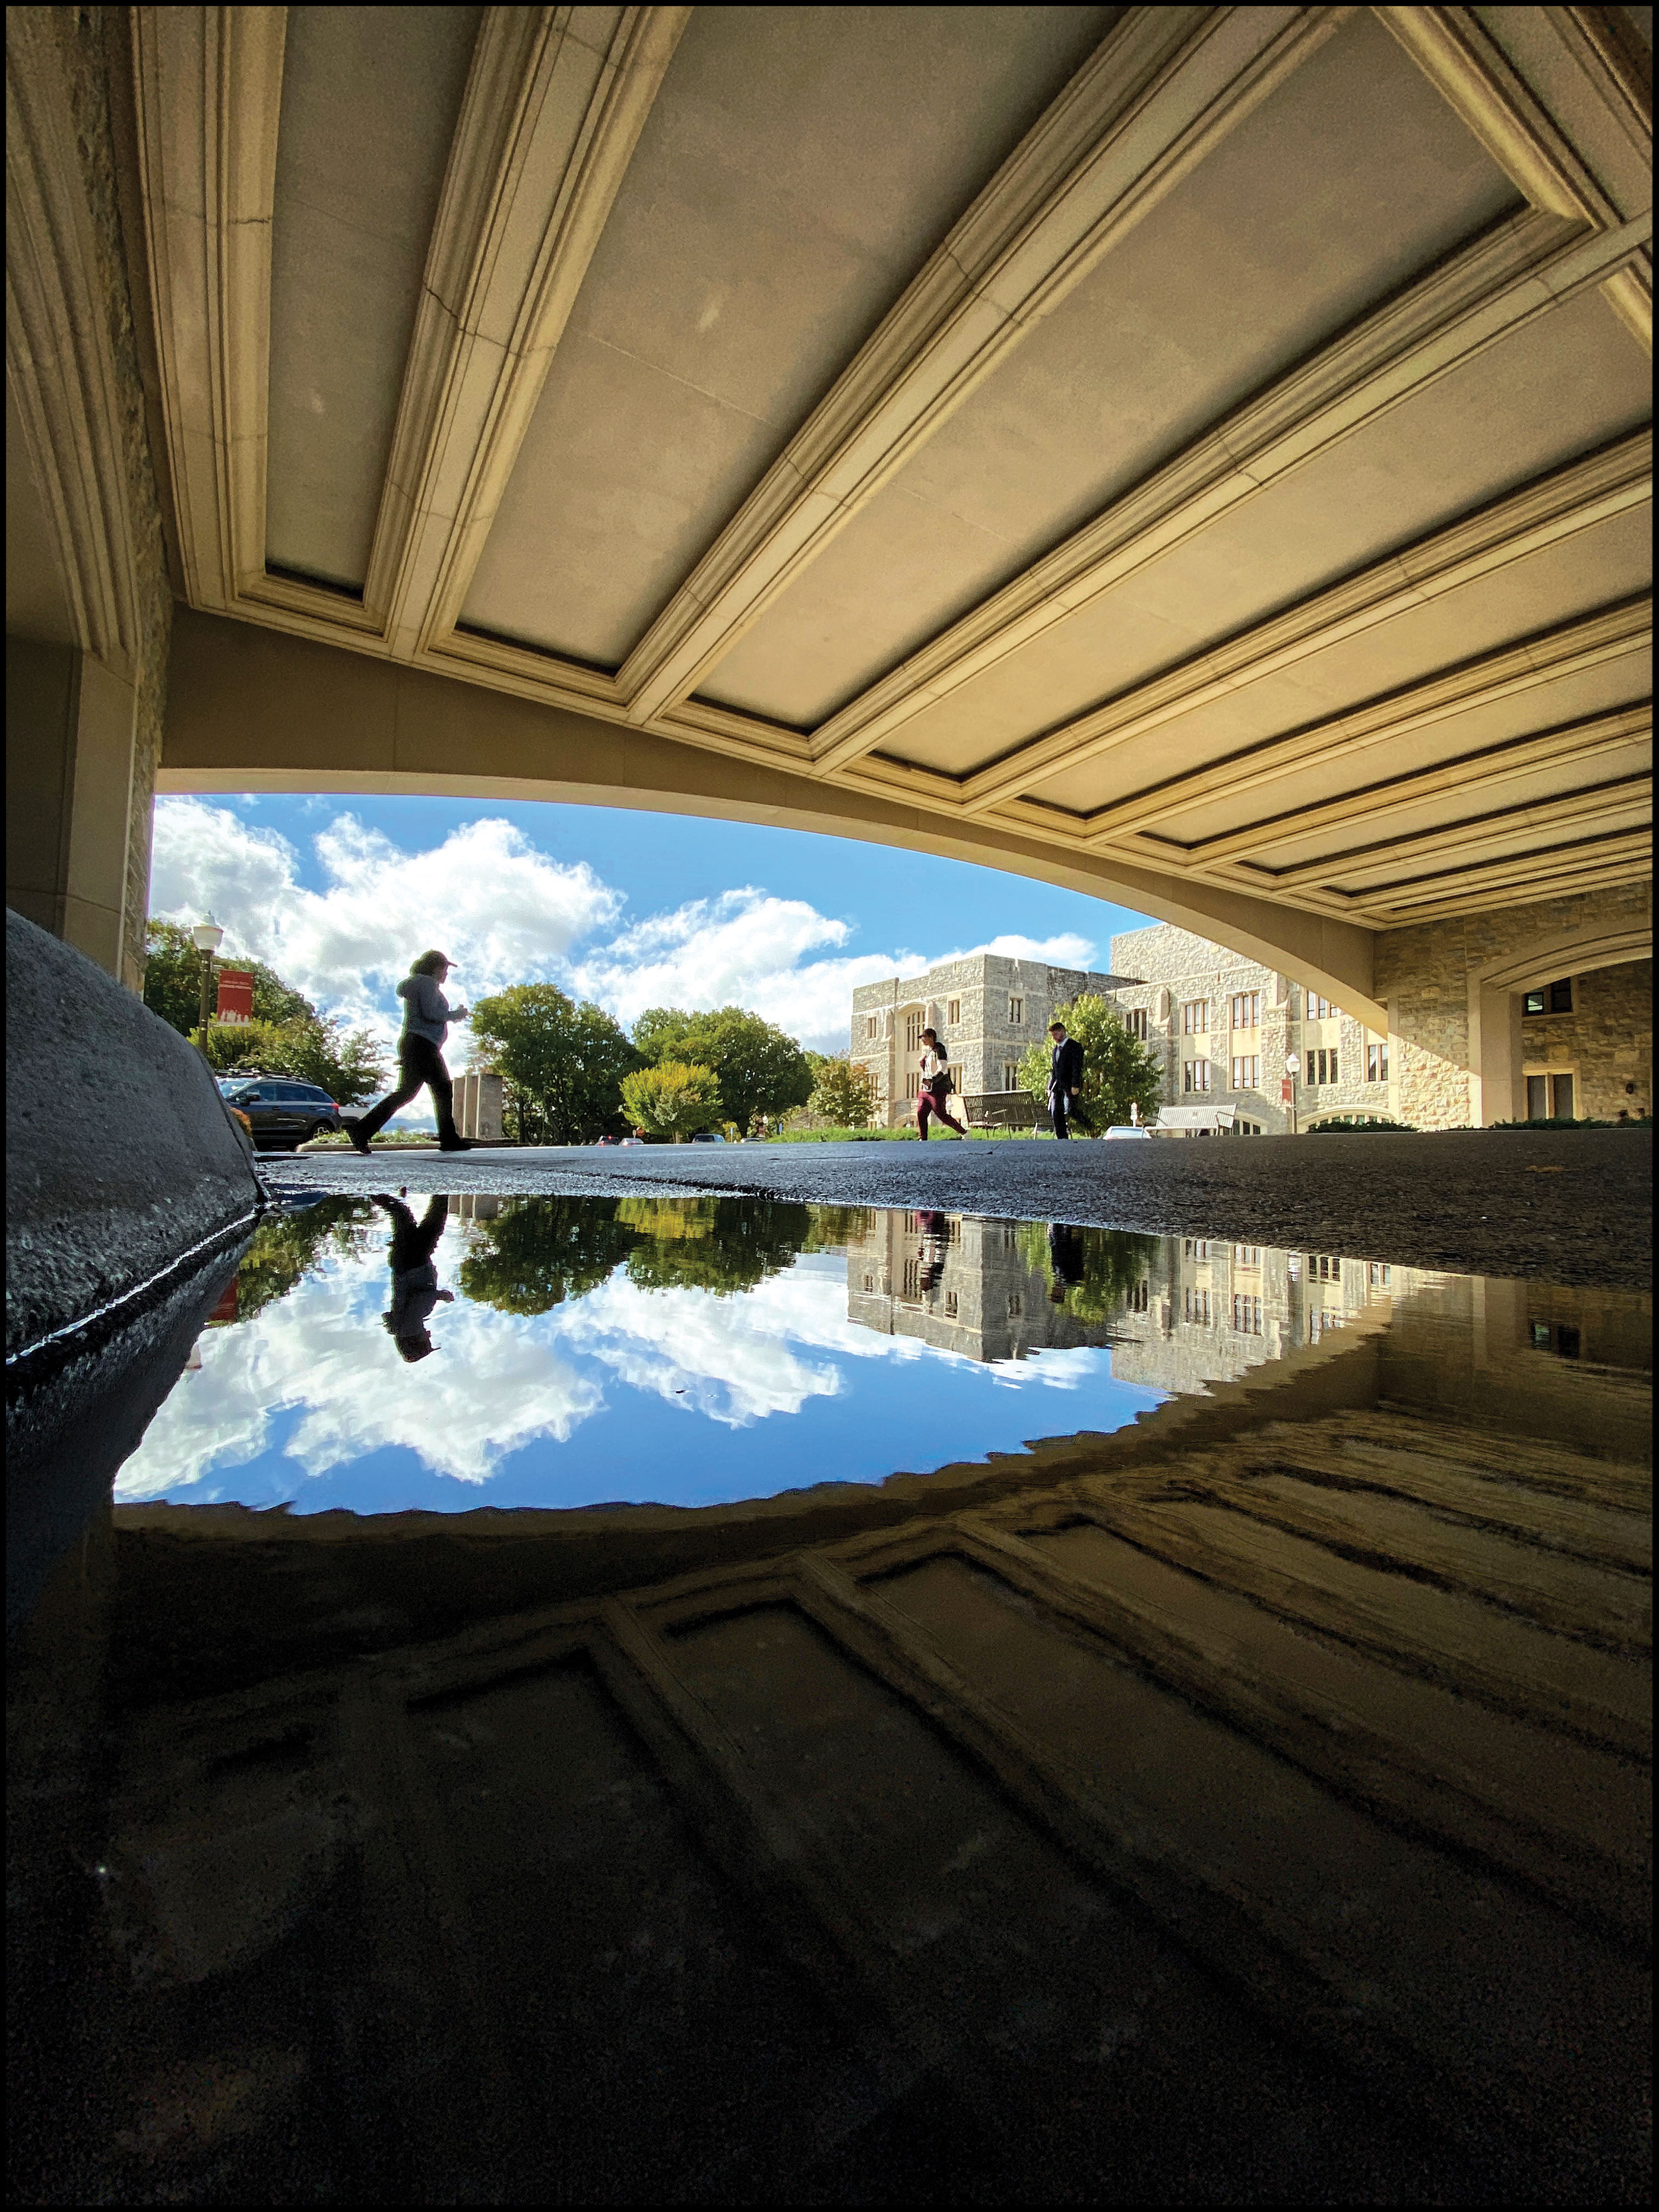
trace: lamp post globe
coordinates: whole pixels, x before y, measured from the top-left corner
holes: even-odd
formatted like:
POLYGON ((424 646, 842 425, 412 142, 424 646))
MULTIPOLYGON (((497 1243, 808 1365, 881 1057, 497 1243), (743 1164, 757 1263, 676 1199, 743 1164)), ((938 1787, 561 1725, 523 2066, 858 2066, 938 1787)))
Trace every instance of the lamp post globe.
POLYGON ((199 1007, 198 1047, 207 1060, 207 1035, 212 1012, 213 956, 223 939, 223 929, 213 921, 210 914, 191 929, 192 939, 202 955, 202 970, 199 1007))

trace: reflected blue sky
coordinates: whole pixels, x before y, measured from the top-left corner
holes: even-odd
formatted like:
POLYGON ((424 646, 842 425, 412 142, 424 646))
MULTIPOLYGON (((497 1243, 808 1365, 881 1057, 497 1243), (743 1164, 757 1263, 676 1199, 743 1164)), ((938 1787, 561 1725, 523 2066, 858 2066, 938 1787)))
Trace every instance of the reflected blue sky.
POLYGON ((647 1285, 618 1265, 592 1287, 538 1312, 509 1312, 467 1296, 462 1272, 490 1236, 487 1226, 452 1221, 434 1255, 440 1285, 455 1295, 431 1314, 432 1356, 406 1365, 381 1319, 389 1304, 386 1222, 378 1214, 356 1230, 354 1245, 324 1249, 293 1288, 248 1319, 211 1328, 116 1482, 116 1499, 375 1512, 577 1506, 621 1501, 697 1506, 768 1496, 823 1482, 875 1480, 1018 1449, 1042 1437, 1115 1430, 1162 1401, 1163 1392, 1113 1378, 1111 1348, 1100 1340, 989 1361, 850 1319, 848 1260, 841 1250, 805 1251, 746 1291, 647 1285))

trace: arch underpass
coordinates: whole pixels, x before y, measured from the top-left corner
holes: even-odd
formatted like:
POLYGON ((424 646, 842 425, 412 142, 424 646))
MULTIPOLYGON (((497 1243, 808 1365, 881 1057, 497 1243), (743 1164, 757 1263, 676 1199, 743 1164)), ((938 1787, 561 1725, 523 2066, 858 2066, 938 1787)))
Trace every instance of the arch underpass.
POLYGON ((1647 927, 1650 792, 1650 111, 1638 10, 1391 9, 110 10, 94 57, 45 10, 13 11, 9 401, 26 467, 9 562, 9 699, 22 764, 11 900, 133 981, 140 967, 151 791, 416 789, 713 812, 929 849, 1116 898, 1292 973, 1422 1054, 1431 1119, 1504 1119, 1520 1082, 1492 976, 1534 946, 1647 927), (106 104, 112 186, 81 166, 76 117, 106 104))

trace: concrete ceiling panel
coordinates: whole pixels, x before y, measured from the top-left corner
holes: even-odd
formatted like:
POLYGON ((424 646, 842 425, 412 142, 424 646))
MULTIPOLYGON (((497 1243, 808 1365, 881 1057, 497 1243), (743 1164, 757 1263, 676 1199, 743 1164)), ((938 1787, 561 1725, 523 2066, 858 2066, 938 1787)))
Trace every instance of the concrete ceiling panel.
MULTIPOLYGON (((1650 372, 1639 350, 1597 296, 1590 294, 1531 324, 1237 507, 906 724, 881 750, 958 775, 1004 754, 1035 730, 1054 726, 1168 666, 1645 421, 1650 413, 1650 372)), ((1296 683, 1311 683, 1301 663, 1296 683)))
MULTIPOLYGON (((1252 787, 1246 799, 1231 794, 1190 807, 1157 823, 1158 833, 1187 843, 1224 834, 1240 823, 1339 796, 1358 784, 1404 775, 1638 702, 1651 690, 1651 652, 1644 647, 1570 675, 1457 711, 1364 747, 1358 756, 1337 747, 1252 787)), ((1256 687, 1164 726, 1152 735, 1045 782, 1030 794, 1038 800, 1085 815, 1197 769, 1243 754, 1249 746, 1318 718, 1304 711, 1286 714, 1282 700, 1248 711, 1253 694, 1267 687, 1256 687)))
POLYGON ((271 331, 266 545, 270 565, 358 590, 363 583, 427 252, 482 9, 469 7, 370 9, 301 6, 289 9, 271 244, 271 331))
POLYGON ((618 661, 927 255, 1102 37, 1116 10, 1097 9, 714 9, 696 10, 654 104, 550 374, 464 609, 467 625, 609 666, 618 661))
POLYGON ((1516 190, 1389 34, 1367 15, 1358 15, 1239 125, 1012 355, 756 625, 702 689, 712 699, 809 727, 1075 529, 1212 422, 1444 252, 1519 204, 1516 190))

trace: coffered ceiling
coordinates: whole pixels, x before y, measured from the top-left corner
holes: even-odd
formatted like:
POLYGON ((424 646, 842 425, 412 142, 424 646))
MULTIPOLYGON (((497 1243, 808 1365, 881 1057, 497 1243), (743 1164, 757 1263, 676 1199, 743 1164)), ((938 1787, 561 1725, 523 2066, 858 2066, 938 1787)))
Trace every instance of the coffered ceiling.
POLYGON ((138 162, 179 591, 191 603, 920 808, 1382 928, 1646 874, 1650 761, 1650 115, 1636 10, 1533 8, 353 9, 135 10, 138 162))

